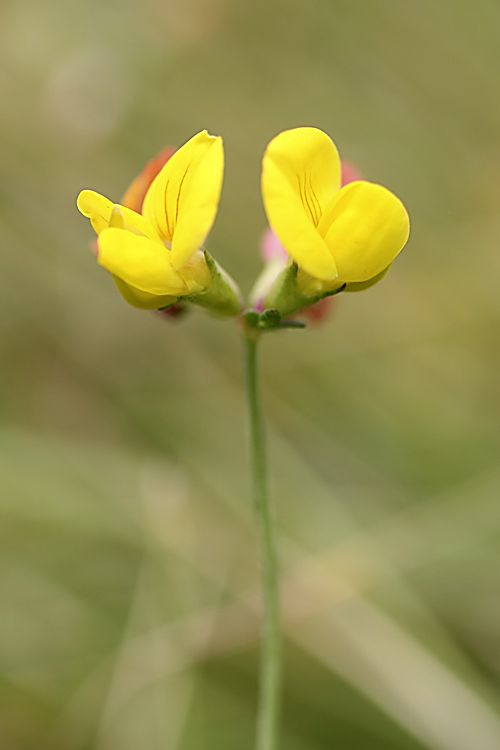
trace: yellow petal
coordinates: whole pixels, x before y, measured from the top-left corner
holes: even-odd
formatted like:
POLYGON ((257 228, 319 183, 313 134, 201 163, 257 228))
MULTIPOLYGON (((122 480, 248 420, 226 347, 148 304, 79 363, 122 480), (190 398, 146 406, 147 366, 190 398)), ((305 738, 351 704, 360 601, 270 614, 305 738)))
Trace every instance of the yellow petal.
POLYGON ((121 295, 127 303, 137 309, 150 310, 157 310, 168 306, 175 303, 179 297, 167 295, 155 295, 142 291, 135 287, 132 287, 117 276, 112 277, 121 295))
POLYGON ((384 278, 390 269, 392 264, 389 264, 384 270, 375 276, 366 281, 360 282, 348 282, 345 287, 344 292, 358 292, 363 291, 371 287, 377 283, 384 278))
POLYGON ((216 216, 223 179, 224 159, 222 139, 202 131, 174 153, 153 182, 144 200, 143 215, 155 227, 162 238, 172 242, 172 264, 175 269, 181 268, 193 253, 200 248, 212 226, 216 216))
POLYGON ((186 285, 180 276, 172 267, 169 256, 170 252, 163 244, 121 229, 113 228, 104 230, 100 235, 98 242, 99 252, 98 261, 101 266, 131 286, 154 295, 167 295, 178 296, 186 293, 186 285))
POLYGON ((103 196, 91 190, 82 190, 77 199, 77 206, 79 210, 85 217, 89 218, 94 229, 98 235, 108 227, 114 204, 109 200, 103 196))
POLYGON ((340 185, 340 161, 336 147, 326 134, 316 128, 299 128, 281 133, 268 146, 263 159, 262 172, 262 196, 269 223, 282 244, 298 265, 312 276, 325 280, 334 280, 337 275, 336 265, 328 246, 317 229, 323 210, 338 190, 340 185))
POLYGON ((120 206, 114 204, 109 220, 108 227, 111 228, 127 229, 124 217, 123 212, 120 206))
MULTIPOLYGON (((104 229, 108 228, 115 205, 105 197, 91 190, 84 190, 79 195, 77 201, 77 207, 83 215, 89 218, 94 229, 99 236, 104 229)), ((123 206, 117 206, 120 210, 123 216, 125 223, 127 229, 136 234, 148 237, 151 239, 159 241, 159 236, 155 229, 142 215, 123 206)))
POLYGON ((339 191, 326 208, 319 226, 319 231, 323 236, 336 262, 340 280, 347 282, 362 282, 370 279, 382 272, 394 259, 405 245, 409 234, 409 219, 406 209, 398 198, 384 187, 364 181, 357 181, 347 185, 339 191))
POLYGON ((188 294, 199 294, 204 291, 210 286, 212 279, 210 271, 207 265, 203 251, 196 251, 189 259, 186 263, 178 272, 186 284, 188 294))

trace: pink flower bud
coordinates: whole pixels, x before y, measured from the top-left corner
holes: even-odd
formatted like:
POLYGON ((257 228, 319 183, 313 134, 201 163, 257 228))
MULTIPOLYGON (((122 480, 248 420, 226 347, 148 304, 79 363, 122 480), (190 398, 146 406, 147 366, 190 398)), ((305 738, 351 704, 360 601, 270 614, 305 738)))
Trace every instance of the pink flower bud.
POLYGON ((260 249, 263 260, 266 263, 277 258, 286 261, 288 257, 288 255, 285 249, 269 226, 262 236, 260 249))
POLYGON ((336 303, 336 300, 332 297, 328 297, 312 305, 304 308, 298 313, 296 317, 305 319, 312 324, 320 324, 329 318, 336 303))
POLYGON ((341 186, 343 187, 348 184, 352 182, 365 179, 363 175, 352 163, 348 161, 342 160, 342 167, 341 186))
POLYGON ((183 315, 187 312, 187 306, 181 303, 177 303, 172 305, 166 309, 156 311, 158 314, 168 318, 176 318, 183 315))

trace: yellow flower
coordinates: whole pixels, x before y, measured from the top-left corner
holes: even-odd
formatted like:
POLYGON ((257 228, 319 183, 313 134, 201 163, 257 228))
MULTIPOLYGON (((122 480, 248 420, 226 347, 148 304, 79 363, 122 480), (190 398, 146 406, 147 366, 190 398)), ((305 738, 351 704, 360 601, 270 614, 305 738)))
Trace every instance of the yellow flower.
POLYGON ((313 298, 332 290, 359 291, 368 287, 383 277, 394 259, 405 245, 409 234, 409 220, 407 212, 400 200, 384 187, 361 180, 350 183, 341 188, 341 165, 337 150, 331 139, 320 129, 305 127, 283 132, 271 141, 264 155, 262 171, 262 192, 264 204, 270 226, 298 267, 297 286, 300 293, 313 298))
POLYGON ((222 186, 224 163, 222 139, 201 131, 174 153, 153 181, 144 199, 142 215, 124 206, 116 205, 103 196, 89 190, 82 191, 78 198, 77 205, 82 214, 89 218, 98 236, 98 263, 111 273, 120 292, 128 304, 141 309, 159 309, 171 305, 180 297, 204 295, 212 283, 213 275, 201 248, 215 220, 222 186))

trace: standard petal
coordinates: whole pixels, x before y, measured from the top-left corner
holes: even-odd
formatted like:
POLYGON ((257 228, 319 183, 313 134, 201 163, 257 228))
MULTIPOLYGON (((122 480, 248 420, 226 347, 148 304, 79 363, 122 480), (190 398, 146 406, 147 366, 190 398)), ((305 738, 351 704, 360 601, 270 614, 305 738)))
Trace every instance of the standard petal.
POLYGON ((327 134, 317 128, 303 127, 282 132, 268 144, 264 159, 271 159, 279 164, 284 175, 289 180, 314 224, 317 225, 324 209, 331 199, 340 188, 341 172, 341 164, 338 152, 333 142, 327 134))
POLYGON ((379 185, 363 181, 347 184, 332 200, 323 215, 319 228, 336 262, 340 280, 347 282, 364 282, 378 275, 391 263, 405 245, 409 234, 409 219, 407 211, 401 201, 387 189, 379 185))
POLYGON ((202 131, 176 151, 153 182, 144 200, 143 215, 155 227, 162 238, 172 242, 172 263, 175 269, 181 268, 193 253, 201 247, 212 226, 216 216, 222 186, 224 163, 222 139, 202 131))
POLYGON ((323 210, 338 190, 340 185, 340 160, 334 144, 326 134, 316 128, 298 128, 279 134, 269 145, 264 155, 262 167, 262 196, 270 226, 293 259, 311 275, 324 280, 336 279, 337 274, 336 265, 327 245, 317 229, 323 210))
POLYGON ((145 292, 131 286, 118 277, 113 275, 113 279, 121 295, 126 302, 134 308, 146 310, 158 310, 169 306, 173 304, 177 301, 178 297, 169 295, 156 295, 145 292))
POLYGON ((126 207, 115 204, 103 196, 96 192, 89 190, 84 190, 79 195, 77 201, 77 207, 83 215, 90 219, 92 226, 99 236, 103 230, 108 228, 113 210, 116 205, 121 210, 127 229, 136 234, 148 237, 151 239, 159 241, 159 236, 154 227, 140 214, 126 207))
POLYGON ((112 228, 104 230, 100 235, 98 242, 99 250, 98 261, 101 266, 131 286, 154 295, 166 295, 179 296, 186 293, 186 285, 180 276, 171 266, 169 252, 163 244, 121 229, 112 228))

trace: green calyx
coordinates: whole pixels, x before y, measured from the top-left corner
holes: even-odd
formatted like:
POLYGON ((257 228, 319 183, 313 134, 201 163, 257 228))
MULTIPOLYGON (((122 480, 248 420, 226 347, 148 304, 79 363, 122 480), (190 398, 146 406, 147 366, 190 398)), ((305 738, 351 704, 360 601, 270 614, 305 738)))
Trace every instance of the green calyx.
POLYGON ((243 306, 241 294, 237 285, 231 277, 205 249, 204 254, 205 260, 211 275, 211 282, 205 291, 198 294, 181 298, 184 300, 202 307, 213 314, 224 317, 232 317, 237 316, 241 313, 243 306))
POLYGON ((293 263, 284 268, 278 275, 265 299, 265 304, 266 308, 271 308, 279 312, 283 319, 304 308, 314 304, 327 297, 332 296, 341 292, 345 289, 346 285, 341 283, 336 289, 310 294, 306 294, 300 290, 297 281, 298 268, 297 264, 293 263))

